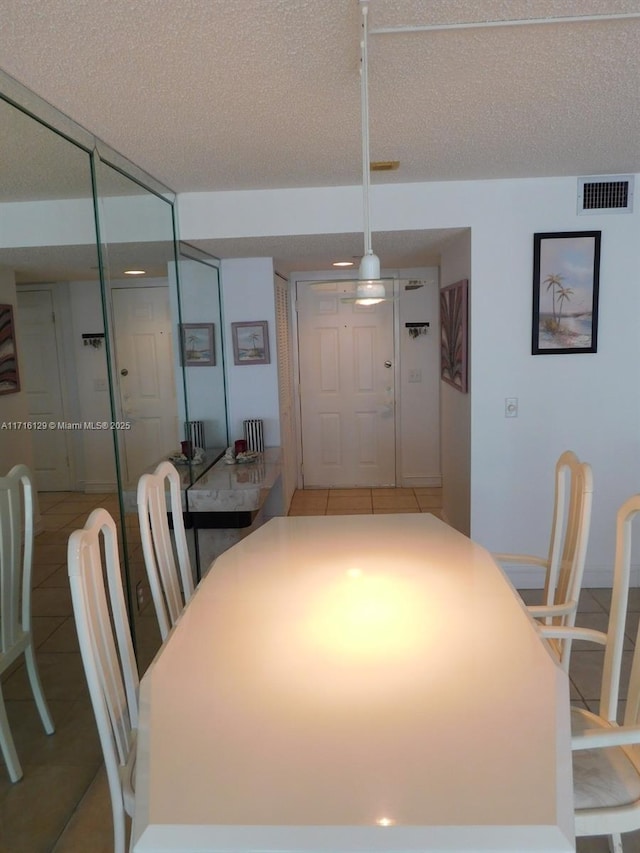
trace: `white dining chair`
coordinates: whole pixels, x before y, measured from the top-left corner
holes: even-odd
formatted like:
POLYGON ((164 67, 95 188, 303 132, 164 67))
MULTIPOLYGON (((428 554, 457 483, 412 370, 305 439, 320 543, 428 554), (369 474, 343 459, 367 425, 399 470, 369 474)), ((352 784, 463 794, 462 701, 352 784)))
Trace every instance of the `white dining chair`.
POLYGON ((632 528, 634 519, 640 512, 640 493, 626 500, 617 513, 615 558, 610 615, 606 632, 569 626, 541 625, 539 631, 544 638, 583 640, 604 647, 604 656, 598 713, 577 707, 571 708, 575 826, 576 836, 609 835, 611 853, 623 853, 621 833, 640 829, 640 629, 636 639, 626 697, 626 703, 622 725, 617 724, 618 702, 621 695, 621 675, 631 567, 632 528))
POLYGON ((91 513, 83 529, 74 531, 68 539, 68 570, 74 614, 82 659, 104 758, 112 807, 115 853, 124 853, 126 845, 126 815, 133 816, 135 797, 134 783, 137 733, 139 680, 123 592, 120 570, 116 524, 106 509, 98 508, 91 513), (104 566, 101 554, 101 539, 104 551, 104 566))
MULTIPOLYGON (((19 463, 0 479, 0 676, 24 653, 27 674, 35 701, 45 732, 50 735, 56 730, 43 692, 36 661, 31 621, 31 591, 32 577, 34 494, 32 479, 28 467, 19 463)), ((10 729, 0 685, 0 746, 12 782, 18 781, 23 774, 10 729)))
POLYGON ((137 503, 143 553, 149 584, 163 642, 194 591, 193 576, 183 520, 180 475, 171 462, 165 461, 159 464, 153 473, 143 474, 139 479, 137 493, 137 503), (166 494, 167 484, 170 492, 170 509, 172 517, 175 552, 169 527, 166 494), (176 566, 176 554, 179 571, 176 566))
MULTIPOLYGON (((555 493, 549 549, 546 557, 515 553, 497 553, 493 555, 500 563, 506 565, 513 564, 539 568, 544 574, 543 605, 528 605, 528 610, 535 619, 548 624, 574 625, 575 621, 584 573, 591 520, 593 489, 592 467, 586 462, 581 462, 573 451, 565 451, 558 459, 555 468, 555 493)), ((555 652, 562 662, 564 668, 568 670, 571 647, 571 640, 555 643, 555 652)))

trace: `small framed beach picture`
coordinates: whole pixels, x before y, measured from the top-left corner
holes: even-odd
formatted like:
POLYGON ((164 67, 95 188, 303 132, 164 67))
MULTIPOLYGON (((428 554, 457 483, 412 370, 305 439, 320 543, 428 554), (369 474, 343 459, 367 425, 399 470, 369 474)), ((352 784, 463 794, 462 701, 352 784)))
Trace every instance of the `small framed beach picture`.
POLYGON ((13 314, 13 308, 11 304, 0 304, 0 394, 7 394, 20 392, 20 385, 17 360, 17 355, 13 314))
POLYGON ((181 325, 181 337, 184 366, 215 366, 215 352, 214 323, 186 323, 181 325))
POLYGON ((535 233, 534 239, 533 315, 532 320, 532 354, 597 353, 598 299, 601 231, 579 232, 535 233))
POLYGON ((268 331, 268 321, 249 321, 232 323, 232 337, 234 356, 235 365, 262 364, 270 363, 268 331))

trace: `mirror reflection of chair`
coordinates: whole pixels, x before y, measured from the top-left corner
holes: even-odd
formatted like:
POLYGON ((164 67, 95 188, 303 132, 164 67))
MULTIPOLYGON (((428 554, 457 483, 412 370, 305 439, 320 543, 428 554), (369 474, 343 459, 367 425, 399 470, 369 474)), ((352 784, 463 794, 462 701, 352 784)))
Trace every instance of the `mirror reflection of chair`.
POLYGON ((179 473, 170 462, 164 461, 159 464, 153 473, 142 474, 138 483, 137 502, 143 552, 147 574, 163 642, 195 590, 182 513, 182 493, 179 473), (166 493, 167 483, 170 491, 171 511, 175 544, 175 555, 168 521, 166 493), (176 553, 179 569, 179 575, 176 565, 176 553))
POLYGON ((68 569, 74 614, 82 659, 103 753, 111 798, 114 832, 114 853, 124 853, 126 846, 126 814, 132 817, 134 809, 134 781, 138 716, 139 681, 121 580, 116 525, 106 509, 97 508, 91 513, 83 529, 72 532, 68 544, 68 569), (105 557, 104 568, 101 553, 101 538, 105 557))
POLYGON ((617 723, 618 703, 621 693, 621 672, 631 569, 632 528, 634 519, 640 512, 640 494, 636 494, 622 505, 617 513, 615 563, 610 614, 606 633, 591 629, 545 625, 540 627, 541 634, 550 639, 567 639, 582 640, 604 646, 604 657, 598 714, 576 707, 572 709, 572 736, 575 821, 576 836, 609 835, 612 853, 623 853, 621 833, 640 829, 640 629, 636 640, 626 697, 626 703, 622 726, 617 723))
MULTIPOLYGON (((555 496, 549 549, 547 558, 524 554, 497 553, 493 555, 500 563, 525 565, 542 569, 545 574, 543 600, 543 605, 529 605, 528 609, 532 616, 549 624, 574 625, 583 578, 591 519, 593 484, 591 465, 581 461, 573 451, 565 451, 558 459, 555 468, 555 496)), ((572 641, 568 640, 555 644, 555 651, 562 661, 564 668, 568 668, 572 641)))
MULTIPOLYGON (((6 476, 0 478, 0 675, 8 669, 20 655, 24 654, 27 674, 39 714, 46 734, 54 733, 54 725, 43 691, 36 662, 31 625, 31 596, 33 545, 33 525, 34 503, 33 485, 29 469, 24 465, 20 464, 13 467, 6 476)), ((23 774, 9 725, 5 706, 0 686, 0 746, 12 782, 18 781, 23 774)))

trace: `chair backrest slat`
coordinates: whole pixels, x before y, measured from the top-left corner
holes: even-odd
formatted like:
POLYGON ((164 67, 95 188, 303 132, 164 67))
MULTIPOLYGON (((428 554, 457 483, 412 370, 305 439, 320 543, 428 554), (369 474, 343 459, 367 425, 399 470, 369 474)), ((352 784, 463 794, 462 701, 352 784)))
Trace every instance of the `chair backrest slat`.
MULTIPOLYGON (((567 605, 573 602, 573 609, 564 615, 547 618, 547 622, 554 624, 574 625, 583 577, 590 529, 593 489, 592 467, 587 463, 581 462, 573 451, 565 451, 557 461, 555 471, 555 493, 552 528, 547 563, 547 572, 545 580, 544 601, 546 605, 567 605)), ((571 644, 570 639, 560 642, 563 664, 568 667, 571 644)))
MULTIPOLYGON (((622 658, 625 635, 631 566, 631 551, 634 520, 640 511, 640 493, 629 498, 618 510, 616 521, 616 535, 615 558, 611 602, 603 668, 600 698, 600 716, 612 722, 616 721, 620 688, 622 658)), ((637 724, 640 707, 640 637, 636 641, 627 696, 624 724, 629 725, 637 724)))
MULTIPOLYGON (((569 500, 561 561, 559 569, 556 593, 556 603, 578 600, 582 583, 591 517, 593 488, 591 467, 586 463, 581 463, 576 460, 577 464, 573 464, 569 470, 569 500)), ((573 624, 572 620, 567 624, 573 624)))
POLYGON ((124 599, 118 555, 117 533, 114 521, 105 509, 96 509, 90 515, 84 528, 71 534, 68 547, 69 574, 74 611, 81 652, 106 763, 125 765, 132 743, 132 730, 137 727, 139 682, 124 599), (106 574, 103 568, 100 546, 103 537, 106 562, 106 574), (105 589, 105 573, 108 581, 105 589))
POLYGON ((164 640, 195 590, 182 513, 182 494, 179 474, 170 462, 166 461, 159 464, 153 474, 143 474, 139 481, 137 495, 138 511, 143 551, 149 582, 162 638, 164 640), (175 554, 167 516, 168 510, 166 493, 169 485, 175 554))
POLYGON ((33 548, 33 489, 29 469, 24 465, 20 464, 13 467, 6 476, 0 478, 0 652, 5 653, 17 643, 22 633, 30 629, 31 572, 33 548))
POLYGON ((570 490, 571 473, 575 466, 579 464, 578 457, 571 451, 565 451, 556 462, 555 471, 555 486, 553 514, 548 559, 548 568, 545 580, 544 595, 544 602, 548 605, 555 603, 557 598, 556 594, 563 551, 564 533, 566 527, 570 490))

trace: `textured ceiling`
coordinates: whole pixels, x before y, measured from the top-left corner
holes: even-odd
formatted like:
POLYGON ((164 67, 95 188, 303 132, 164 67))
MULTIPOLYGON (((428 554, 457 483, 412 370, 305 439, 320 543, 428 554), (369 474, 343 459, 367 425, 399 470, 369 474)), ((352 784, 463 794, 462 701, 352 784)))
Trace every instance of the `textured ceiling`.
MULTIPOLYGON (((359 60, 360 4, 355 0, 151 0, 0 0, 0 67, 177 192, 358 184, 361 180, 359 60)), ((640 172, 640 98, 640 19, 467 29, 397 34, 375 34, 380 27, 580 15, 640 13, 639 0, 416 0, 371 0, 369 59, 371 154, 374 160, 400 159, 399 171, 373 176, 373 181, 402 182, 640 172)))
MULTIPOLYGON (((358 0, 110 0, 0 0, 1 62, 3 69, 176 191, 336 185, 350 185, 360 181, 359 51, 360 15, 358 0)), ((370 114, 372 159, 401 159, 401 169, 385 180, 408 181, 626 172, 640 170, 638 81, 640 68, 640 19, 370 36, 370 114)), ((379 26, 640 11, 637 0, 493 0, 371 0, 370 30, 379 26)))

